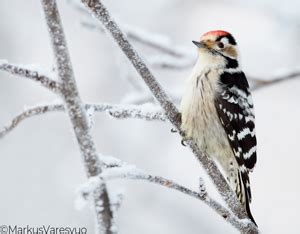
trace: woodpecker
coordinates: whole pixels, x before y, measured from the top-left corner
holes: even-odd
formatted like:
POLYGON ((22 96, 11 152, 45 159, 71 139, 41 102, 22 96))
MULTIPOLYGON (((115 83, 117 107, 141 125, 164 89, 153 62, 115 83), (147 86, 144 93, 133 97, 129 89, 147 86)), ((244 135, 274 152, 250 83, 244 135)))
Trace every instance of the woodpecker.
POLYGON ((251 194, 249 174, 253 169, 257 161, 256 150, 257 141, 256 140, 253 104, 248 82, 245 75, 239 66, 237 43, 233 36, 228 32, 220 30, 206 32, 200 39, 200 41, 192 41, 198 47, 198 59, 187 82, 185 91, 180 105, 182 126, 181 127, 185 135, 185 140, 189 139, 193 139, 201 150, 214 159, 220 167, 229 184, 246 210, 250 219, 256 224, 250 210, 251 194))

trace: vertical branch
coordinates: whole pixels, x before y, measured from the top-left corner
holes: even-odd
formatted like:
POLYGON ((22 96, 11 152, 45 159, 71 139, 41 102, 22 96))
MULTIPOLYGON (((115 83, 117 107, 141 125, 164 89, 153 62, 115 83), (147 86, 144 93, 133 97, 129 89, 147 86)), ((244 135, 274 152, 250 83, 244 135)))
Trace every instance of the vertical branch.
MULTIPOLYGON (((134 49, 116 23, 111 17, 105 6, 104 6, 100 0, 81 0, 90 11, 95 18, 102 22, 105 27, 115 40, 115 41, 123 51, 140 75, 164 110, 166 115, 169 120, 177 129, 180 133, 180 127, 181 123, 180 118, 180 114, 175 106, 171 101, 141 58, 134 49)), ((188 143, 192 151, 204 168, 214 183, 220 194, 234 214, 235 214, 240 218, 247 218, 247 214, 223 176, 213 160, 203 153, 193 141, 189 141, 188 143)), ((252 230, 257 230, 253 224, 252 230)))
MULTIPOLYGON (((88 177, 97 176, 101 171, 100 162, 97 155, 95 145, 89 131, 88 121, 84 107, 77 88, 66 42, 57 6, 55 0, 41 0, 51 41, 57 68, 58 75, 62 82, 62 96, 71 121, 78 144, 79 144, 81 153, 83 157, 86 171, 88 177)), ((103 182, 94 193, 94 202, 96 211, 97 219, 101 233, 112 233, 111 229, 112 225, 112 213, 106 188, 106 186, 103 182)))

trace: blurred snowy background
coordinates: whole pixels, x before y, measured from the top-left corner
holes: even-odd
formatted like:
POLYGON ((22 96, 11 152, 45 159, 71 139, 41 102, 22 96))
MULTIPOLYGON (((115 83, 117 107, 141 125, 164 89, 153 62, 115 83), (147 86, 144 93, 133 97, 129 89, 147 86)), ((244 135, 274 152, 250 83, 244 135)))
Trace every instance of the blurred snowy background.
MULTIPOLYGON (((174 46, 181 44, 192 56, 196 49, 191 41, 199 38, 202 33, 215 29, 222 29, 232 32, 240 46, 243 68, 247 75, 269 80, 277 74, 295 70, 300 67, 300 2, 295 0, 280 1, 266 0, 261 1, 215 0, 154 0, 150 1, 128 0, 103 1, 114 16, 120 22, 169 37, 174 46)), ((76 188, 86 180, 80 155, 67 116, 63 113, 53 113, 29 119, 0 141, 0 224, 41 226, 40 225, 87 227, 90 233, 94 232, 94 211, 88 207, 79 211, 75 208, 76 188)), ((300 187, 299 155, 300 109, 300 78, 289 81, 255 91, 253 95, 255 104, 258 142, 258 164, 251 177, 253 196, 252 211, 262 233, 299 233, 298 227, 300 187)), ((96 114, 93 132, 99 152, 103 154, 116 156, 149 172, 169 178, 197 190, 200 175, 204 177, 209 191, 213 188, 200 166, 189 150, 181 146, 179 136, 170 132, 171 127, 168 123, 113 119, 104 114, 96 114)), ((119 180, 109 184, 109 190, 124 192, 125 198, 118 214, 118 225, 121 234, 150 233, 168 234, 197 233, 237 233, 235 229, 225 222, 201 202, 171 190, 143 182, 119 180)), ((83 99, 88 102, 102 102, 121 103, 134 90, 127 77, 135 79, 137 75, 110 37, 98 31, 82 26, 81 22, 89 19, 64 0, 58 0, 60 10, 78 85, 83 99)), ((0 58, 16 64, 40 64, 44 70, 52 71, 53 63, 52 52, 39 0, 0 0, 0 58)), ((0 127, 6 123, 26 106, 52 102, 58 98, 34 82, 14 77, 0 72, 0 127)), ((151 67, 154 73, 167 91, 180 91, 191 68, 176 70, 151 67)), ((134 43, 140 53, 149 60, 160 53, 139 43, 134 43)))

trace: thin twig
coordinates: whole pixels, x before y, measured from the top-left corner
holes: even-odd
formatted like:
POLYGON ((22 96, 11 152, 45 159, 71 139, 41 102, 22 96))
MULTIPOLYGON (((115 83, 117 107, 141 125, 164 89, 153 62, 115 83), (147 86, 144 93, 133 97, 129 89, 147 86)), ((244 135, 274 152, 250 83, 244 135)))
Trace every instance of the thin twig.
MULTIPOLYGON (((170 40, 169 38, 164 35, 158 33, 150 32, 138 27, 127 24, 122 23, 118 21, 122 29, 129 39, 133 40, 149 47, 178 58, 189 58, 192 62, 195 56, 193 53, 186 52, 189 51, 182 46, 177 45, 170 40)), ((102 33, 105 32, 103 26, 96 22, 90 19, 88 20, 82 21, 82 25, 90 29, 95 29, 102 33)), ((88 11, 72 1, 70 1, 77 10, 81 13, 87 15, 88 11)))
POLYGON ((241 220, 226 208, 219 203, 211 197, 209 195, 206 190, 204 192, 204 188, 198 192, 194 191, 171 180, 163 178, 164 177, 152 175, 145 172, 123 162, 123 165, 119 165, 116 167, 109 167, 102 172, 99 176, 100 180, 125 179, 137 180, 141 180, 160 185, 164 187, 169 189, 173 189, 180 192, 184 194, 200 200, 213 209, 223 218, 229 222, 233 224, 233 226, 240 230, 248 229, 249 224, 251 227, 251 223, 248 219, 246 220, 241 220))
POLYGON ((252 90, 257 90, 266 87, 283 82, 291 80, 296 78, 300 78, 300 71, 298 70, 296 70, 289 73, 273 78, 266 80, 264 80, 252 77, 248 78, 254 82, 254 84, 252 88, 252 90))
POLYGON ((58 111, 63 111, 64 109, 64 105, 60 104, 62 105, 56 104, 58 105, 46 105, 29 108, 24 111, 13 118, 10 122, 0 129, 0 139, 7 135, 9 133, 14 129, 24 120, 30 117, 39 115, 44 114, 49 112, 58 111))
MULTIPOLYGON (((156 68, 169 69, 174 69, 178 70, 187 69, 192 66, 195 62, 196 54, 191 53, 187 53, 187 49, 170 42, 169 38, 159 34, 152 33, 139 28, 127 25, 122 24, 122 28, 127 37, 133 41, 137 42, 156 50, 161 53, 155 56, 151 56, 147 57, 147 62, 152 66, 156 68)), ((96 29, 101 33, 105 32, 104 28, 96 22, 91 20, 82 22, 82 25, 88 28, 92 29, 96 29)))
POLYGON ((22 65, 17 65, 6 62, 7 61, 0 60, 0 70, 4 71, 17 76, 32 80, 37 82, 48 89, 56 93, 60 93, 61 91, 61 84, 58 82, 46 76, 41 74, 37 71, 32 70, 21 66, 22 65))
MULTIPOLYGON (((149 121, 153 121, 157 120, 162 121, 166 121, 167 119, 163 112, 159 109, 161 108, 154 107, 150 110, 144 109, 143 106, 133 105, 106 104, 85 104, 85 109, 87 110, 93 108, 95 112, 106 112, 111 116, 115 118, 120 119, 132 118, 145 120, 149 121)), ((48 104, 44 105, 28 108, 17 115, 7 124, 0 128, 0 139, 4 137, 14 129, 24 120, 31 117, 49 113, 52 112, 65 111, 65 108, 63 104, 48 104)))
POLYGON ((146 104, 144 105, 137 106, 131 105, 115 105, 111 107, 108 111, 109 114, 114 117, 120 119, 135 118, 149 121, 154 120, 166 121, 168 119, 167 118, 161 109, 162 108, 158 108, 158 106, 152 106, 151 104, 146 104), (151 108, 143 108, 147 105, 147 106, 151 105, 151 108))
MULTIPOLYGON (((95 144, 90 133, 89 123, 87 117, 86 111, 82 102, 77 88, 65 37, 63 30, 57 5, 55 0, 41 0, 50 37, 54 54, 58 75, 62 83, 62 96, 65 102, 66 108, 68 112, 82 155, 84 159, 86 172, 88 177, 94 176, 102 172, 101 165, 96 150, 95 144)), ((112 228, 114 224, 113 221, 113 215, 110 208, 110 204, 105 183, 102 183, 94 193, 94 202, 97 219, 98 228, 100 233, 110 234, 113 233, 112 228)))
MULTIPOLYGON (((169 120, 181 134, 180 127, 181 127, 180 114, 175 106, 171 101, 154 77, 146 65, 141 58, 133 48, 114 20, 111 17, 109 13, 100 0, 82 0, 86 7, 89 9, 93 16, 99 20, 111 34, 115 41, 120 47, 141 76, 157 100, 164 110, 169 120)), ((216 186, 220 194, 234 214, 235 214, 241 219, 249 218, 248 217, 244 209, 238 200, 235 194, 228 184, 213 160, 201 151, 192 139, 188 144, 194 154, 200 162, 216 186)), ((249 231, 257 232, 257 227, 253 224, 249 229, 249 231)))

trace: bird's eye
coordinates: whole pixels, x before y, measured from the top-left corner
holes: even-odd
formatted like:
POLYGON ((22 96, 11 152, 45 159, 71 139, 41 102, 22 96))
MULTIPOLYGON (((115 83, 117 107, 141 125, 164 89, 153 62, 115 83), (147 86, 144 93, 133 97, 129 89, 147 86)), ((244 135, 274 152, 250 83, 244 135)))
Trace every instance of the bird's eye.
POLYGON ((223 49, 224 48, 224 44, 221 42, 219 42, 218 45, 219 48, 223 49))

